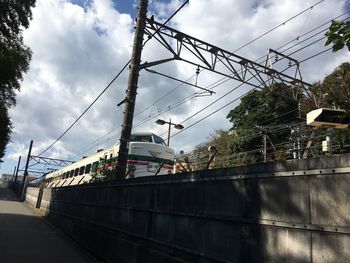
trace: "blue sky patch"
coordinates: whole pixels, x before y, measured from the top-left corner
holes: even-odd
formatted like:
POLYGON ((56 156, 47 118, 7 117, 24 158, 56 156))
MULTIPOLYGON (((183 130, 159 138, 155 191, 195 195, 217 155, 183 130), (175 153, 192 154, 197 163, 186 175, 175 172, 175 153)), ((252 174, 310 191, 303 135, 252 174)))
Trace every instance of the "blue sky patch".
MULTIPOLYGON (((124 13, 129 14, 133 17, 136 17, 136 10, 137 0, 112 0, 114 8, 120 12, 120 13, 124 13)), ((84 8, 85 8, 93 1, 91 0, 70 0, 71 3, 78 5, 84 8)))

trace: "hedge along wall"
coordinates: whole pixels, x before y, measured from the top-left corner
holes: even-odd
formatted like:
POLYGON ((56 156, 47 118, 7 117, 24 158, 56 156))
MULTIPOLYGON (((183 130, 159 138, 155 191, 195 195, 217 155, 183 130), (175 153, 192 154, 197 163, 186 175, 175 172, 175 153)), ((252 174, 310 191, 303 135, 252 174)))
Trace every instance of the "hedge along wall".
POLYGON ((350 156, 338 156, 327 158, 289 161, 255 165, 237 168, 223 169, 176 175, 141 178, 112 182, 43 190, 41 208, 47 211, 48 219, 100 258, 108 262, 280 262, 348 262, 350 253, 350 156))

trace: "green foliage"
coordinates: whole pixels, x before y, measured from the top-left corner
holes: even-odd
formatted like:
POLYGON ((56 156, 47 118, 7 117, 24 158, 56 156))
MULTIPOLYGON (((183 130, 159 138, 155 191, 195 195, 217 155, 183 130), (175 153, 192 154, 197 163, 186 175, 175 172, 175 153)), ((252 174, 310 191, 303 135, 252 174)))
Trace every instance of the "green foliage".
POLYGON ((5 149, 10 139, 11 129, 11 123, 10 119, 8 115, 8 111, 4 104, 3 104, 0 99, 0 162, 2 162, 1 160, 3 157, 5 153, 5 149))
POLYGON ((241 99, 240 105, 230 111, 227 117, 233 125, 231 130, 235 130, 239 127, 241 129, 250 129, 258 125, 273 124, 282 124, 290 122, 290 118, 295 119, 297 116, 296 111, 298 107, 297 101, 293 99, 292 92, 290 88, 282 84, 276 84, 268 89, 264 89, 260 91, 254 90, 241 99), (286 114, 283 118, 279 118, 280 115, 288 112, 292 112, 290 114, 286 114))
POLYGON ((218 150, 215 159, 215 167, 228 167, 232 166, 232 161, 228 157, 231 153, 230 144, 231 146, 232 136, 227 131, 219 130, 205 143, 197 146, 193 154, 196 158, 196 160, 191 160, 197 163, 197 169, 200 170, 206 169, 209 160, 209 156, 208 147, 211 146, 216 146, 218 150))
MULTIPOLYGON (((262 145, 262 134, 267 133, 269 139, 273 144, 285 142, 290 137, 290 131, 285 125, 298 121, 298 102, 293 99, 291 88, 281 84, 276 84, 268 89, 264 89, 260 91, 254 90, 241 99, 241 103, 235 109, 231 110, 227 116, 232 124, 231 130, 234 135, 230 147, 232 154, 237 155, 237 162, 244 164, 252 162, 261 161, 262 157, 261 149, 262 145)), ((273 159, 280 159, 281 157, 276 153, 273 159)))
MULTIPOLYGON (((346 110, 347 114, 350 114, 350 63, 346 62, 337 67, 332 73, 325 77, 323 81, 316 84, 313 88, 313 93, 322 94, 320 103, 321 107, 332 108, 336 108, 346 110)), ((333 144, 335 147, 334 152, 339 153, 350 152, 348 145, 350 145, 350 128, 343 130, 335 130, 332 132, 333 144)), ((316 108, 309 108, 308 112, 316 108)))
MULTIPOLYGON (((267 148, 268 161, 293 158, 293 149, 299 140, 301 149, 305 149, 313 128, 307 125, 304 118, 307 113, 319 107, 344 109, 350 115, 350 63, 343 63, 338 67, 322 81, 315 83, 309 90, 310 96, 298 93, 300 105, 300 120, 297 100, 293 99, 291 88, 280 84, 276 84, 268 89, 254 90, 242 98, 240 103, 237 107, 230 111, 227 117, 233 125, 230 132, 220 130, 205 143, 197 147, 194 154, 198 156, 198 168, 203 170, 208 160, 208 145, 217 145, 218 152, 215 167, 226 167, 239 166, 262 161, 262 143, 263 131, 268 135, 267 148), (299 132, 291 133, 293 127, 299 132)), ((308 156, 321 156, 325 154, 322 150, 322 142, 327 135, 331 135, 333 142, 333 153, 350 153, 350 129, 338 130, 316 129, 313 143, 308 156)))
POLYGON ((15 97, 15 90, 20 91, 20 83, 23 78, 23 74, 28 70, 29 64, 31 57, 31 50, 23 44, 22 32, 23 28, 28 28, 30 19, 32 18, 31 8, 35 6, 35 0, 18 1, 10 0, 2 0, 0 3, 0 133, 0 159, 3 157, 6 145, 9 141, 9 137, 11 132, 11 125, 7 110, 9 107, 14 106, 16 102, 15 97))
POLYGON ((341 49, 346 45, 349 51, 350 51, 350 21, 346 21, 346 22, 342 21, 334 20, 325 35, 327 36, 327 40, 325 44, 326 46, 330 44, 334 45, 333 46, 333 52, 336 52, 341 49))
POLYGON ((23 74, 28 70, 31 53, 30 49, 23 44, 22 28, 27 28, 29 25, 29 21, 32 17, 31 9, 35 4, 35 0, 19 1, 4 0, 0 2, 0 98, 7 107, 15 105, 15 90, 20 90, 20 82, 23 78, 23 74))
MULTIPOLYGON (((262 146, 262 132, 265 128, 271 142, 275 145, 282 143, 287 144, 279 150, 272 149, 272 145, 268 145, 268 154, 270 159, 284 159, 292 157, 290 149, 292 149, 297 137, 299 137, 302 148, 305 148, 312 128, 307 126, 305 122, 299 128, 300 133, 295 137, 291 136, 291 128, 296 121, 298 121, 297 112, 298 105, 295 100, 286 100, 285 97, 292 97, 290 88, 283 86, 279 84, 267 89, 260 91, 255 90, 243 97, 239 106, 232 110, 227 116, 232 124, 231 130, 233 134, 230 144, 231 154, 237 156, 233 165, 244 164, 261 161, 263 156, 259 150, 262 146)), ((338 108, 343 109, 350 113, 350 63, 343 63, 338 67, 322 81, 314 84, 309 90, 311 96, 309 97, 299 94, 301 106, 301 116, 305 116, 306 113, 319 107, 334 108, 338 108), (317 101, 318 107, 314 106, 317 101)), ((332 131, 333 147, 333 153, 344 153, 350 151, 350 129, 332 131)), ((324 129, 318 129, 315 136, 317 139, 311 152, 312 156, 316 156, 324 154, 321 149, 322 141, 329 132, 324 129)))
POLYGON ((325 103, 327 107, 334 107, 343 109, 350 113, 350 63, 347 62, 342 64, 338 67, 329 75, 323 80, 322 85, 326 95, 325 98, 325 103))

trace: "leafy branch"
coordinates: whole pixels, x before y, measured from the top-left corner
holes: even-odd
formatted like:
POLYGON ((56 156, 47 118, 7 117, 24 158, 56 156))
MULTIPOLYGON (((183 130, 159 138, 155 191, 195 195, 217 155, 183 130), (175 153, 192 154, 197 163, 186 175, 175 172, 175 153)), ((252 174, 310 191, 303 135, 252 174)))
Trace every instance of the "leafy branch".
POLYGON ((337 52, 339 50, 343 49, 345 44, 350 52, 350 21, 346 21, 346 22, 343 21, 333 20, 331 25, 328 30, 325 34, 327 38, 327 40, 325 44, 325 46, 332 44, 334 44, 332 48, 333 52, 337 52))

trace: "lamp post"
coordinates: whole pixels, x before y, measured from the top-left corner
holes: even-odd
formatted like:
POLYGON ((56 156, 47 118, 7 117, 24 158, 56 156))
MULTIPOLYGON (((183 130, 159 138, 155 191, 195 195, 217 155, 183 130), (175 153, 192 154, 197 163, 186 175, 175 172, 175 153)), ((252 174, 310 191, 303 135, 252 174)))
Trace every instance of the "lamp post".
POLYGON ((156 122, 157 124, 162 125, 167 124, 169 125, 168 129, 167 146, 169 146, 170 140, 170 133, 171 125, 173 125, 175 129, 179 129, 180 130, 184 128, 184 126, 180 124, 172 123, 171 121, 171 117, 169 121, 170 122, 165 121, 161 119, 158 119, 156 122))

